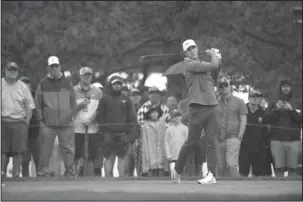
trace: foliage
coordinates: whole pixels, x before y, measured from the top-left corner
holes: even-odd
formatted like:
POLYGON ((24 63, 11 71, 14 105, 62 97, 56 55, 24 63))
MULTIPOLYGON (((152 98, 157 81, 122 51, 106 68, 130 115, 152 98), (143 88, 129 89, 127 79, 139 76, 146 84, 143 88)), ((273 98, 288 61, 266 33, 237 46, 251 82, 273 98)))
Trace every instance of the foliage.
MULTIPOLYGON (((24 73, 32 78, 36 82, 46 74, 46 65, 47 57, 51 55, 58 55, 65 70, 77 72, 82 65, 86 65, 101 73, 104 78, 114 72, 119 71, 129 71, 131 77, 139 71, 144 73, 143 81, 153 69, 149 64, 143 65, 139 63, 139 55, 156 54, 181 51, 181 42, 189 37, 195 39, 201 49, 216 47, 222 51, 223 59, 222 64, 223 70, 229 74, 234 81, 245 76, 244 81, 262 90, 267 90, 270 95, 279 79, 283 77, 289 77, 295 81, 298 90, 297 95, 301 97, 302 75, 301 69, 302 53, 302 31, 301 26, 295 26, 292 22, 291 8, 297 5, 301 6, 301 2, 271 1, 228 1, 224 2, 210 1, 203 2, 194 1, 90 1, 4 1, 2 5, 2 44, 2 67, 6 60, 15 60, 25 69, 24 73)), ((163 71, 181 58, 172 58, 156 61, 161 65, 163 71)))

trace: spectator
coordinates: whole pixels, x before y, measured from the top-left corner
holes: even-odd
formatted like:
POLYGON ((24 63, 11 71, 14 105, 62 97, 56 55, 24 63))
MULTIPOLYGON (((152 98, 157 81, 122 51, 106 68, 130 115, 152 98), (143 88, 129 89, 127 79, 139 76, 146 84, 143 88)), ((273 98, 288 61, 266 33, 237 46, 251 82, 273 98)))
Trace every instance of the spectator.
MULTIPOLYGON (((98 176, 102 176, 102 171, 104 159, 104 154, 102 144, 104 143, 104 139, 101 138, 103 137, 101 134, 100 138, 101 144, 98 144, 97 153, 96 158, 94 163, 95 169, 94 167, 95 175, 98 176)), ((104 88, 102 84, 97 82, 96 82, 91 85, 95 87, 95 88, 99 88, 101 91, 101 99, 103 96, 103 90, 104 88)))
POLYGON ((20 173, 20 169, 22 162, 22 153, 27 151, 28 135, 28 131, 30 123, 32 116, 32 111, 35 107, 34 101, 32 96, 30 90, 27 85, 18 79, 19 69, 18 65, 14 62, 9 62, 5 68, 5 77, 1 80, 2 94, 1 92, 2 97, 1 104, 2 102, 1 111, 1 158, 2 156, 1 162, 2 176, 5 176, 4 170, 4 166, 7 166, 7 161, 6 160, 8 153, 11 153, 13 157, 13 177, 19 177, 20 173))
MULTIPOLYGON (((136 159, 135 157, 138 151, 136 146, 134 143, 137 136, 138 138, 140 131, 140 127, 138 124, 134 126, 133 137, 134 137, 130 144, 126 158, 126 166, 125 170, 126 176, 133 176, 135 168, 138 163, 136 164, 136 159)), ((130 99, 133 105, 133 106, 134 111, 135 117, 140 106, 140 104, 142 97, 141 92, 137 89, 132 89, 130 93, 130 99)), ((138 170, 138 166, 137 165, 137 170, 138 170)))
MULTIPOLYGON (((140 107, 137 113, 137 119, 139 124, 142 125, 143 125, 145 121, 144 117, 146 117, 146 114, 149 110, 150 106, 156 106, 156 105, 160 107, 163 113, 162 114, 163 117, 159 117, 162 119, 166 120, 169 114, 169 108, 161 103, 161 99, 160 90, 156 87, 152 87, 148 89, 148 100, 140 107)), ((137 141, 135 143, 136 146, 138 151, 141 151, 141 152, 138 152, 136 158, 139 163, 141 162, 141 153, 142 153, 141 148, 141 142, 142 144, 140 137, 137 137, 137 141)), ((138 171, 141 175, 142 167, 141 169, 137 170, 137 173, 138 171)), ((145 174, 146 173, 142 173, 144 176, 145 174)), ((144 94, 143 96, 142 100, 144 98, 144 94)))
POLYGON ((184 125, 181 121, 182 116, 181 112, 177 111, 178 110, 173 110, 170 115, 170 119, 171 123, 166 130, 165 135, 164 141, 165 143, 165 151, 166 157, 169 161, 171 178, 172 178, 173 170, 175 166, 175 164, 178 158, 178 156, 182 146, 187 139, 188 137, 188 127, 184 125))
POLYGON ((131 133, 133 132, 133 127, 136 122, 133 110, 132 104, 129 98, 121 93, 123 83, 122 78, 117 76, 113 76, 110 81, 111 87, 111 93, 102 97, 98 107, 98 115, 97 120, 100 125, 100 131, 104 137, 104 151, 105 161, 104 165, 106 177, 112 176, 114 162, 117 155, 118 157, 118 168, 119 176, 123 177, 125 173, 125 158, 129 145, 131 133))
POLYGON ((302 121, 302 115, 300 110, 300 106, 294 102, 292 95, 292 82, 289 80, 281 80, 279 88, 279 97, 270 111, 266 118, 266 122, 272 126, 270 131, 271 135, 271 140, 270 144, 274 162, 276 176, 284 176, 284 172, 288 170, 288 176, 296 175, 296 171, 298 164, 298 159, 302 145, 300 138, 300 132, 302 121))
POLYGON ((168 107, 169 111, 170 112, 177 109, 178 105, 178 103, 175 97, 171 96, 169 96, 166 101, 166 106, 168 107))
POLYGON ((74 164, 74 155, 75 151, 74 138, 74 118, 76 111, 76 101, 73 87, 69 79, 63 76, 61 72, 61 68, 58 57, 54 56, 48 57, 48 65, 47 69, 49 73, 45 78, 40 81, 37 88, 35 98, 37 109, 37 118, 40 123, 40 134, 43 140, 41 146, 39 162, 38 176, 50 176, 49 165, 50 156, 53 150, 55 138, 58 137, 59 142, 65 166, 65 176, 76 176, 76 172, 74 164))
MULTIPOLYGON (((28 149, 27 151, 23 153, 22 164, 22 176, 25 177, 29 177, 29 164, 31 160, 31 156, 32 156, 37 170, 39 163, 39 144, 38 140, 39 132, 39 124, 37 120, 36 114, 36 110, 33 110, 32 117, 30 123, 28 137, 28 149)), ((23 76, 18 79, 23 82, 27 85, 30 90, 33 97, 35 97, 35 93, 31 86, 31 82, 29 78, 25 76, 23 76)))
MULTIPOLYGON (((100 100, 102 95, 102 91, 98 88, 92 86, 91 83, 93 73, 91 68, 87 67, 80 68, 80 83, 74 87, 76 97, 77 109, 77 113, 75 119, 75 129, 74 127, 75 135, 75 159, 79 168, 78 172, 78 176, 83 176, 84 172, 84 163, 84 151, 85 133, 88 132, 88 151, 89 155, 88 160, 92 162, 96 159, 97 155, 97 151, 101 143, 100 136, 98 132, 99 127, 95 120, 96 116, 96 111, 100 100)), ((101 176, 101 168, 95 171, 95 176, 101 176)))
POLYGON ((142 142, 142 172, 148 174, 146 175, 150 177, 155 176, 165 176, 164 166, 165 156, 164 147, 165 125, 165 121, 162 119, 160 119, 163 113, 159 105, 154 105, 156 106, 151 106, 147 112, 144 117, 146 121, 142 126, 141 132, 142 142))
POLYGON ((156 87, 151 87, 149 90, 149 100, 144 103, 140 108, 138 111, 137 116, 138 122, 140 125, 144 123, 146 115, 145 115, 149 110, 150 106, 154 106, 156 105, 160 107, 163 112, 162 117, 159 118, 163 118, 165 120, 168 115, 169 111, 169 108, 161 103, 161 101, 160 90, 156 87))
POLYGON ((218 176, 223 176, 227 168, 228 172, 233 177, 238 177, 238 161, 241 142, 245 131, 247 120, 247 109, 244 101, 236 96, 232 95, 230 83, 226 77, 222 77, 218 82, 218 86, 219 96, 218 100, 220 108, 220 115, 221 131, 217 138, 217 166, 218 176))
POLYGON ((128 97, 130 92, 127 86, 123 86, 121 92, 122 94, 128 97))
POLYGON ((248 177, 251 165, 252 167, 252 174, 255 176, 271 176, 271 162, 268 158, 268 152, 267 148, 268 144, 268 138, 267 129, 264 124, 263 120, 265 115, 265 112, 260 105, 263 98, 263 96, 260 91, 252 90, 249 94, 249 103, 246 104, 248 110, 247 119, 247 124, 246 130, 244 134, 240 149, 239 160, 239 173, 243 176, 248 177))

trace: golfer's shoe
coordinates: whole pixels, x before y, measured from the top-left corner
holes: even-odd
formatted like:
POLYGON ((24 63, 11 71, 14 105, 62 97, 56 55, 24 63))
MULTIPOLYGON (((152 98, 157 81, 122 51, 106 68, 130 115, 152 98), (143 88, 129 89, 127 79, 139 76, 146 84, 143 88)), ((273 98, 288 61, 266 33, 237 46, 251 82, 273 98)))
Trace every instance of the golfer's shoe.
POLYGON ((206 176, 207 177, 201 178, 203 179, 198 180, 198 184, 215 184, 217 183, 215 178, 211 172, 208 172, 206 176))
POLYGON ((174 170, 176 169, 173 169, 172 176, 172 182, 176 184, 180 184, 181 182, 181 174, 179 174, 174 170))

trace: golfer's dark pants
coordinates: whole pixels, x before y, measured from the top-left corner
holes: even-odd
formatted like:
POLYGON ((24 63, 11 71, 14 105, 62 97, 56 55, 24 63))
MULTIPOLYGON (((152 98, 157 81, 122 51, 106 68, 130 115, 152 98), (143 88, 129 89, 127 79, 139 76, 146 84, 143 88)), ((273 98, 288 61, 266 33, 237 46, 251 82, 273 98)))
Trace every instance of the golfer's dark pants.
MULTIPOLYGON (((217 105, 213 106, 204 106, 195 104, 191 104, 189 108, 189 132, 187 141, 183 145, 179 154, 178 160, 175 166, 176 172, 180 174, 183 172, 186 161, 188 156, 194 149, 198 141, 199 142, 202 130, 203 128, 205 131, 205 136, 206 146, 207 160, 208 170, 214 174, 216 169, 216 138, 219 131, 219 109, 217 105)), ((200 162, 202 163, 204 159, 205 154, 201 154, 200 157, 201 157, 200 162)))

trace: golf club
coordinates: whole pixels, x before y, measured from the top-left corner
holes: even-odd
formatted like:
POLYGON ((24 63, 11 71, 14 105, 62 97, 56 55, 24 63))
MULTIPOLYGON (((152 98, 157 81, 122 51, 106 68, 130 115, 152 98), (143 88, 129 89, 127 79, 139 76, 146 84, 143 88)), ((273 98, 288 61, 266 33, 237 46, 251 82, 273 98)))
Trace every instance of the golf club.
MULTIPOLYGON (((161 57, 172 56, 182 55, 185 56, 185 54, 183 53, 169 53, 167 54, 155 54, 145 55, 141 56, 139 61, 140 63, 144 63, 144 60, 147 58, 161 57)), ((199 56, 205 54, 207 50, 206 50, 202 52, 197 53, 199 54, 199 56)), ((220 57, 221 59, 221 54, 219 49, 216 49, 218 53, 220 56, 217 57, 220 57)))

